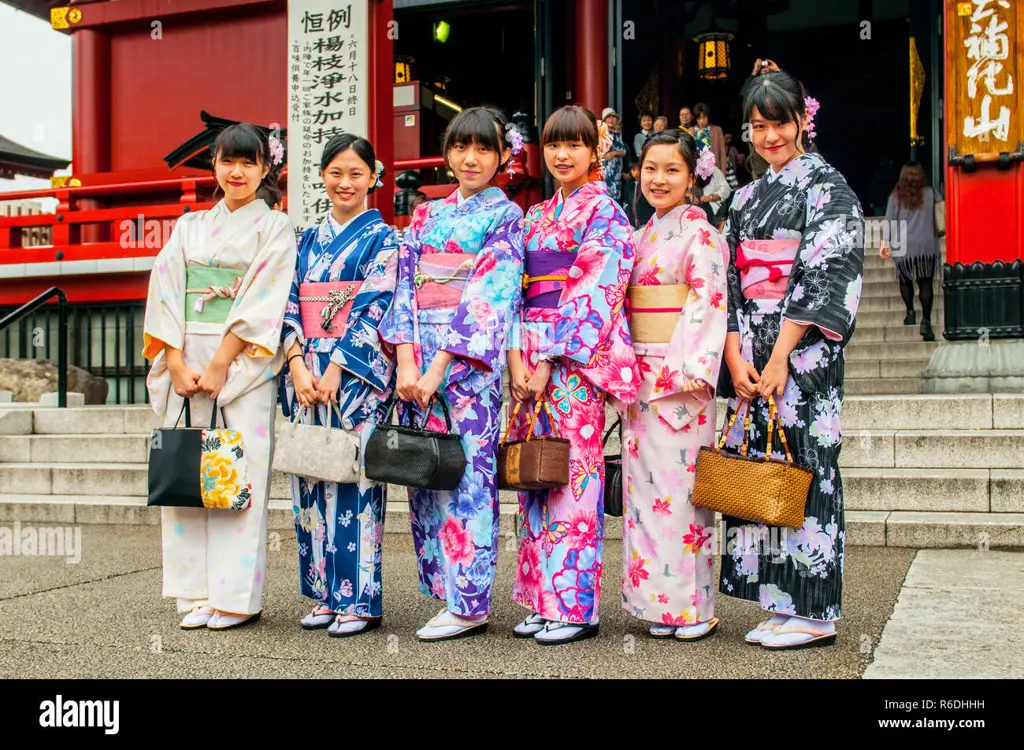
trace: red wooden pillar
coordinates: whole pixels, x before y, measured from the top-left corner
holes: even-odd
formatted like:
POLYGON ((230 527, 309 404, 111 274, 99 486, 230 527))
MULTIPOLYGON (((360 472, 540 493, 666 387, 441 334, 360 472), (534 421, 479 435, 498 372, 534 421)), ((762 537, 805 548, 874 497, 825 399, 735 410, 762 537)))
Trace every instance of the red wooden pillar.
MULTIPOLYGON (((81 28, 72 33, 73 57, 73 120, 72 169, 75 176, 109 171, 111 162, 110 154, 111 112, 110 79, 110 38, 102 31, 91 28, 81 28)), ((104 225, 86 225, 81 229, 82 241, 89 242, 105 241, 109 239, 109 227, 104 225)), ((78 202, 82 211, 103 208, 99 201, 84 199, 78 202)))
POLYGON ((608 33, 609 5, 607 0, 576 0, 576 25, 575 32, 577 36, 576 75, 576 103, 589 108, 599 120, 602 110, 611 104, 608 100, 609 84, 609 46, 608 33))
POLYGON ((394 20, 393 0, 381 0, 369 4, 369 66, 370 70, 369 95, 369 138, 374 147, 377 157, 385 166, 385 174, 382 178, 383 187, 377 188, 370 198, 370 205, 379 210, 384 221, 389 224, 394 222, 395 173, 394 166, 395 153, 394 144, 394 36, 397 30, 394 20))

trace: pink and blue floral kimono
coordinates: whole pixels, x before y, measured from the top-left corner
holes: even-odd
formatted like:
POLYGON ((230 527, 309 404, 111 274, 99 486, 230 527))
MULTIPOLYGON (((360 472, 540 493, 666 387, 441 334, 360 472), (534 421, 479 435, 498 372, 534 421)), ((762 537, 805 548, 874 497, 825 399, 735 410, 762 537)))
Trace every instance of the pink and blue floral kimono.
MULTIPOLYGON (((845 539, 843 491, 838 464, 841 445, 840 411, 843 400, 844 349, 852 335, 862 287, 864 225, 860 202, 843 177, 817 154, 801 154, 777 173, 770 167, 761 178, 737 191, 724 234, 730 246, 728 333, 740 335, 742 356, 761 373, 769 359, 784 320, 811 326, 789 356, 789 375, 782 398, 776 397, 778 412, 794 460, 814 471, 801 530, 764 526, 723 515, 721 529, 725 539, 719 592, 759 603, 767 612, 833 622, 840 617, 845 539)), ((749 456, 765 456, 768 404, 759 396, 750 407, 749 456)), ((730 431, 725 447, 738 453, 744 438, 742 413, 730 431)), ((741 403, 735 397, 729 399, 723 430, 741 403)), ((786 460, 781 442, 773 437, 772 457, 786 460)), ((723 395, 734 395, 730 377, 722 377, 723 395)))
MULTIPOLYGON (((384 354, 376 330, 393 297, 398 258, 396 236, 375 208, 359 213, 342 227, 329 215, 301 235, 297 264, 284 320, 283 345, 286 353, 297 340, 301 344, 306 367, 318 381, 332 362, 343 368, 337 410, 319 403, 298 418, 305 424, 325 425, 357 431, 364 450, 373 426, 386 417, 394 395, 395 370, 393 360, 384 354), (324 301, 307 301, 305 297, 323 297, 328 282, 359 282, 350 305, 338 306, 328 332, 317 320, 304 322, 301 307, 309 304, 315 313, 327 306, 324 301)), ((291 480, 299 558, 301 592, 336 613, 366 617, 382 617, 381 550, 386 486, 365 480, 358 483, 313 482, 294 475, 291 480)), ((280 399, 285 416, 291 418, 300 407, 289 370, 281 381, 280 399)))
MULTIPOLYGON (((621 208, 611 199, 603 180, 584 184, 563 201, 560 190, 552 198, 531 208, 525 220, 526 273, 524 307, 514 326, 512 348, 518 348, 530 373, 542 358, 550 361, 552 370, 545 396, 555 417, 557 434, 570 440, 570 484, 555 489, 519 492, 518 563, 513 600, 550 621, 584 624, 597 623, 600 596, 604 529, 604 472, 602 440, 608 394, 624 404, 635 402, 640 384, 640 375, 627 323, 624 301, 636 252, 631 228, 621 208)), ((511 429, 510 440, 523 439, 529 422, 521 415, 511 429)), ((534 432, 553 435, 547 412, 542 409, 534 432)))
MULTIPOLYGON (((455 355, 437 392, 449 405, 453 431, 461 436, 469 466, 454 492, 409 488, 413 540, 418 562, 421 593, 446 602, 449 612, 462 617, 487 615, 491 607, 499 534, 499 510, 496 466, 503 394, 502 382, 509 331, 520 300, 523 263, 522 211, 499 188, 490 187, 464 200, 458 188, 446 199, 419 205, 401 245, 395 301, 379 328, 381 338, 390 345, 413 344, 419 370, 424 373, 441 349, 455 355)), ((417 404, 400 402, 398 408, 401 423, 423 424, 423 412, 417 404)), ((446 428, 439 405, 434 403, 426 427, 444 432, 446 428)))

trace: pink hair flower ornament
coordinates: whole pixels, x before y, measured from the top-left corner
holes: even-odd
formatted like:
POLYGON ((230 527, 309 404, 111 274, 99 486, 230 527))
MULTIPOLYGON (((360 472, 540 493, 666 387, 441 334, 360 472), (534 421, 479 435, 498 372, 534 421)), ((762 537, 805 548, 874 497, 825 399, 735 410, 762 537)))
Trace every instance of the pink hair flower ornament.
POLYGON ((269 149, 272 161, 275 166, 281 164, 284 158, 284 148, 282 143, 275 136, 270 136, 268 140, 269 149))
POLYGON ((820 103, 815 99, 811 97, 805 97, 805 105, 807 116, 807 120, 806 133, 809 140, 814 140, 816 136, 814 121, 815 116, 820 107, 820 103))
POLYGON ((511 153, 514 155, 518 155, 522 150, 524 141, 522 135, 513 123, 506 124, 506 142, 510 145, 511 153))
POLYGON ((703 179, 708 179, 712 174, 716 165, 714 154, 710 148, 706 148, 701 153, 696 164, 696 173, 703 179))

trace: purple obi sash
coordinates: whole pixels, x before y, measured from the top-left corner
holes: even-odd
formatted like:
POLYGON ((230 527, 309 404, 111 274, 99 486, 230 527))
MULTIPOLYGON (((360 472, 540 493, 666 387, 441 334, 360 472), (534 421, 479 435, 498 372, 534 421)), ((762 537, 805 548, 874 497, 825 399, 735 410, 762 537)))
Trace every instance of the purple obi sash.
POLYGON ((737 248, 735 265, 740 273, 740 284, 744 299, 767 299, 780 300, 784 297, 793 263, 796 258, 800 242, 796 240, 747 240, 740 243, 737 248))
POLYGON ((529 308, 556 308, 570 270, 577 256, 577 252, 537 251, 526 251, 525 256, 526 273, 523 280, 525 306, 529 308))

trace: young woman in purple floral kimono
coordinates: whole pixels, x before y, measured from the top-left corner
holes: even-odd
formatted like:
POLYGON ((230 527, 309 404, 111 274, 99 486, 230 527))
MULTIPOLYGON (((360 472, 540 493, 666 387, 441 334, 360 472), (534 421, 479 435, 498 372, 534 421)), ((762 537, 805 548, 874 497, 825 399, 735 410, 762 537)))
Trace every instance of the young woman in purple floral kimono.
MULTIPOLYGON (((834 643, 840 611, 845 537, 843 492, 838 463, 841 443, 840 410, 843 399, 844 348, 852 336, 862 286, 863 220, 859 201, 842 176, 817 154, 806 153, 809 121, 802 85, 782 71, 765 74, 745 92, 744 113, 750 124, 754 148, 770 165, 765 174, 736 193, 725 232, 730 247, 728 332, 724 354, 732 382, 722 384, 731 392, 723 430, 737 410, 750 412, 749 456, 787 458, 779 440, 767 447, 768 397, 773 396, 794 461, 814 470, 802 529, 767 527, 723 515, 721 530, 727 544, 722 563, 720 593, 760 603, 770 616, 746 635, 746 641, 776 650, 834 643)), ((739 418, 727 436, 726 447, 738 452, 744 441, 743 418, 739 418)))
MULTIPOLYGON (((416 635, 424 641, 444 640, 485 632, 492 601, 499 528, 499 511, 496 472, 506 341, 521 295, 523 263, 522 210, 490 182, 519 147, 518 133, 508 128, 504 115, 492 109, 479 107, 464 110, 449 124, 442 150, 460 186, 448 198, 419 205, 401 245, 395 301, 379 327, 380 337, 397 348, 399 415, 404 424, 411 414, 419 425, 435 394, 448 402, 454 431, 460 434, 469 464, 458 487, 453 492, 409 489, 413 538, 418 561, 421 592, 446 604, 416 635)), ((446 430, 438 403, 432 404, 427 429, 446 430)))

